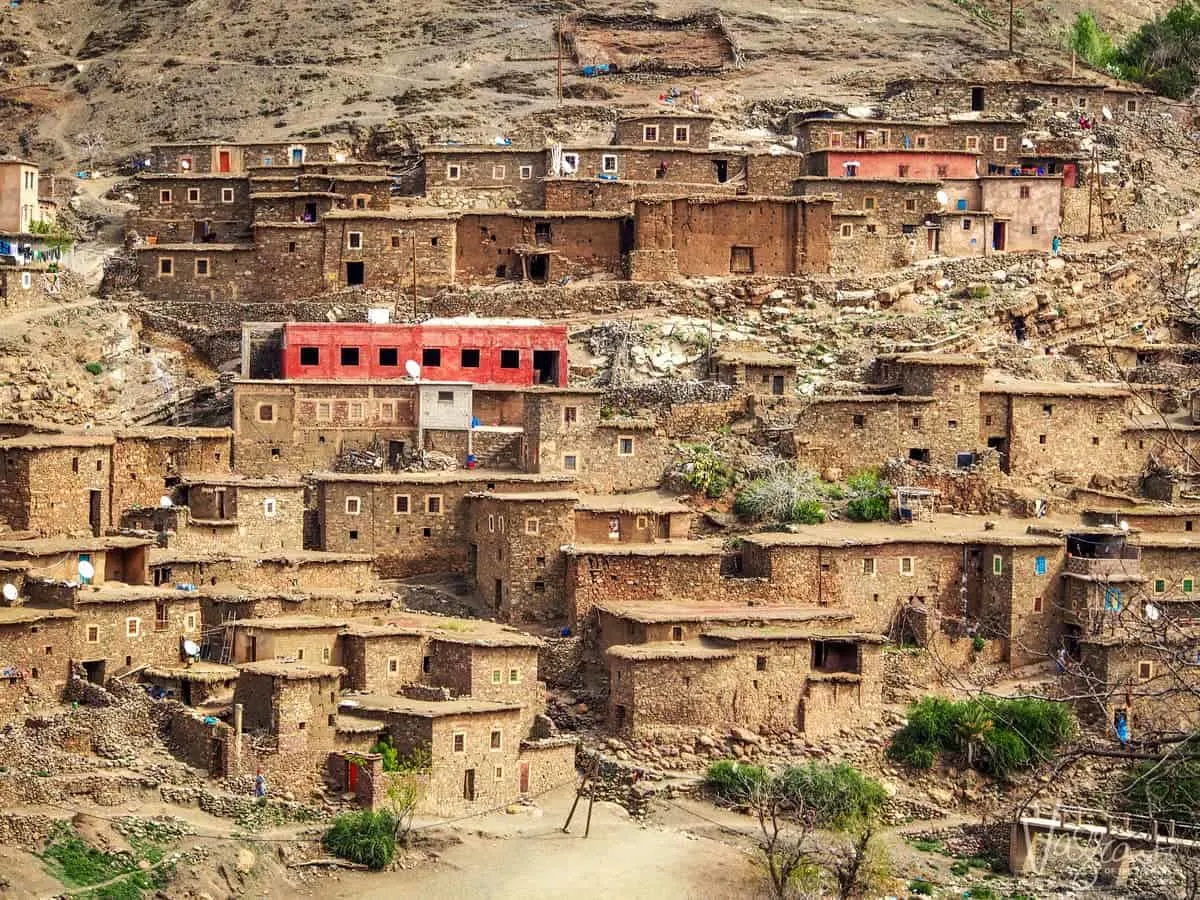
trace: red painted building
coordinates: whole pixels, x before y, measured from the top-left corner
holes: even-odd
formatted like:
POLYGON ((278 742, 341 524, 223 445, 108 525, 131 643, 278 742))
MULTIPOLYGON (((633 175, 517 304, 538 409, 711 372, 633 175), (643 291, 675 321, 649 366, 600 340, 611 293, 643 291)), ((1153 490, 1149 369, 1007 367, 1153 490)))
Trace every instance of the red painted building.
POLYGON ((317 323, 288 323, 283 326, 282 351, 282 374, 285 379, 407 379, 406 363, 414 360, 421 368, 421 379, 433 381, 458 381, 485 384, 526 386, 540 384, 566 386, 568 370, 566 325, 545 324, 533 319, 435 319, 419 324, 317 323))
POLYGON ((885 179, 908 178, 927 180, 951 178, 973 178, 977 176, 980 153, 973 151, 881 149, 860 148, 858 149, 824 150, 808 153, 808 174, 821 176, 875 178, 885 179))

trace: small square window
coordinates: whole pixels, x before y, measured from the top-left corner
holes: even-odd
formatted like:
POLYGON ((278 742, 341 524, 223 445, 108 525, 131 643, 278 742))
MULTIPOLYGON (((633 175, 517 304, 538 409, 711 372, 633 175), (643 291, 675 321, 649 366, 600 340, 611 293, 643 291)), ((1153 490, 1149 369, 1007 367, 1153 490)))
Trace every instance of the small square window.
POLYGON ((1160 594, 1165 593, 1166 587, 1166 583, 1164 579, 1155 579, 1153 583, 1153 588, 1154 592, 1160 594))
POLYGON ((263 500, 263 512, 265 517, 274 517, 277 513, 277 501, 273 498, 267 498, 263 500))
POLYGON ((535 580, 533 583, 533 589, 535 593, 544 593, 546 589, 546 585, 545 581, 541 580, 535 580))
POLYGON ((127 637, 137 637, 140 633, 140 619, 135 617, 131 617, 126 619, 126 633, 127 637))
POLYGON ((453 734, 453 752, 457 753, 461 753, 465 752, 465 733, 458 732, 453 734))
POLYGON ((422 348, 422 367, 440 367, 441 363, 441 350, 438 348, 422 348))
POLYGON ((169 257, 160 257, 158 260, 158 273, 160 277, 168 277, 173 276, 174 272, 173 263, 173 258, 169 257))
POLYGON ((492 670, 491 679, 493 685, 502 685, 503 675, 501 668, 492 670))
POLYGON ((915 139, 915 145, 917 149, 925 149, 928 144, 928 137, 925 135, 918 135, 915 139))
POLYGON ((966 139, 966 151, 979 151, 980 141, 978 136, 968 136, 966 139))
POLYGON ((313 346, 301 346, 299 356, 299 362, 301 366, 314 366, 319 364, 320 360, 320 348, 313 346))
POLYGON ((210 277, 210 261, 206 258, 198 258, 194 260, 194 273, 196 277, 210 277))
POLYGON ((576 471, 578 467, 578 459, 576 454, 568 454, 563 456, 563 468, 567 471, 576 471))
POLYGON ((504 180, 506 176, 506 165, 493 165, 492 170, 492 176, 493 180, 504 180))
POLYGON ((524 165, 519 167, 519 176, 521 180, 531 180, 533 171, 532 166, 524 165))
POLYGON ((1126 111, 1132 113, 1137 112, 1138 108, 1138 101, 1135 99, 1128 99, 1126 102, 1126 111))
POLYGON ((962 218, 962 229, 966 231, 971 230, 972 226, 972 218, 962 218))
POLYGON ((1037 613, 1041 613, 1043 610, 1043 599, 1040 595, 1034 598, 1033 607, 1033 612, 1037 613))
POLYGON ((1100 440, 1099 436, 1091 436, 1091 446, 1099 446, 1100 440))
POLYGON ((868 211, 876 209, 876 198, 872 197, 865 197, 863 201, 863 208, 868 211))
POLYGON ((502 349, 500 352, 500 366, 504 369, 517 369, 520 365, 520 351, 516 349, 502 349))
POLYGON ((1078 97, 1077 100, 1077 107, 1081 109, 1086 109, 1088 106, 1088 101, 1086 97, 1078 97))
POLYGON ((1020 199, 1030 199, 1031 195, 1031 189, 1028 185, 1024 185, 1019 188, 1019 193, 1020 199))
POLYGON ((362 232, 347 232, 347 248, 353 250, 361 250, 363 247, 363 236, 362 232))
POLYGON ((516 684, 520 682, 520 673, 518 668, 510 668, 508 675, 508 680, 509 684, 516 684))
POLYGON ((756 671, 767 671, 767 656, 756 656, 756 671))
POLYGON ((172 204, 172 191, 168 189, 160 190, 160 204, 172 204))
POLYGON ((862 571, 864 575, 876 575, 876 562, 874 558, 870 557, 865 557, 863 561, 862 571))
POLYGON ((409 514, 410 510, 410 499, 409 495, 402 495, 394 495, 394 513, 400 515, 409 514))
POLYGON ((401 245, 401 241, 400 236, 396 235, 392 235, 390 240, 392 249, 399 249, 401 245))
POLYGON ((630 436, 622 436, 618 438, 618 456, 634 456, 634 438, 630 436))
POLYGON ((361 498, 355 496, 345 497, 345 512, 349 515, 359 515, 361 511, 361 498))
POLYGON ((86 639, 88 643, 98 643, 100 639, 100 631, 99 626, 95 625, 87 625, 86 639))
POLYGON ((535 536, 540 534, 540 519, 536 517, 529 517, 525 519, 525 534, 535 536))
POLYGON ((1138 662, 1138 680, 1145 681, 1152 679, 1153 675, 1153 662, 1143 660, 1138 662))
POLYGON ((853 414, 853 423, 854 427, 861 428, 865 427, 866 417, 864 414, 853 414))
POLYGON ((234 202, 234 190, 231 188, 222 188, 221 193, 221 202, 223 203, 230 204, 234 202))
POLYGON ((1038 235, 1040 232, 1040 226, 1036 224, 1031 224, 1030 229, 1031 235, 1038 235))
POLYGON ((461 166, 454 164, 447 165, 447 180, 459 180, 461 176, 461 166))
POLYGON ((565 406, 563 409, 563 419, 564 425, 573 425, 577 423, 578 409, 574 406, 565 406))
POLYGON ((996 135, 993 140, 993 147, 994 151, 1007 151, 1007 136, 996 135))
POLYGON ((843 144, 843 133, 835 131, 829 133, 829 147, 834 148, 841 147, 843 144))
POLYGON ((1182 580, 1182 591, 1189 594, 1193 592, 1193 587, 1194 583, 1193 579, 1189 577, 1182 580))
POLYGON ((608 173, 616 173, 618 170, 618 156, 611 154, 604 154, 602 157, 602 171, 608 173))
POLYGON ((958 425, 957 420, 948 420, 947 425, 948 429, 953 430, 957 429, 958 425))
POLYGON ((425 498, 425 510, 427 514, 438 515, 442 513, 442 495, 430 495, 425 498))
POLYGON ((690 140, 690 126, 676 126, 674 129, 674 139, 675 143, 688 143, 690 140))
POLYGON ((1035 575, 1043 576, 1047 574, 1047 562, 1046 557, 1042 556, 1035 557, 1035 575))
POLYGON ((1039 445, 1045 445, 1047 442, 1047 434, 1040 434, 1038 438, 1039 445))
POLYGON ((899 570, 901 575, 913 575, 915 568, 915 561, 913 557, 901 557, 899 561, 899 570))
POLYGON ((461 367, 466 368, 476 368, 480 367, 480 349, 461 349, 461 367))
POLYGON ((358 530, 351 529, 348 533, 348 539, 352 541, 357 541, 359 536, 358 530))
POLYGON ((441 405, 453 405, 454 401, 454 395, 453 391, 437 391, 437 398, 436 402, 441 405))
POLYGON ((904 208, 906 212, 915 212, 917 209, 917 200, 913 198, 906 198, 904 202, 904 208))
POLYGON ((909 177, 910 173, 910 165, 898 165, 897 172, 899 178, 905 178, 909 177))
POLYGON ((853 225, 849 223, 841 223, 839 233, 842 238, 849 238, 853 236, 853 225))
POLYGON ((1003 558, 1000 554, 993 555, 993 563, 992 570, 994 575, 1003 575, 1003 558))
POLYGON ((490 740, 489 744, 491 750, 498 750, 502 749, 502 733, 500 729, 493 729, 490 734, 490 740))
POLYGON ((340 347, 340 365, 344 366, 355 367, 360 364, 360 349, 357 347, 340 347))
POLYGON ((645 125, 643 128, 643 142, 657 143, 659 139, 659 134, 658 127, 654 125, 645 125))
POLYGON ((196 203, 200 202, 200 188, 187 188, 187 199, 189 203, 196 203))

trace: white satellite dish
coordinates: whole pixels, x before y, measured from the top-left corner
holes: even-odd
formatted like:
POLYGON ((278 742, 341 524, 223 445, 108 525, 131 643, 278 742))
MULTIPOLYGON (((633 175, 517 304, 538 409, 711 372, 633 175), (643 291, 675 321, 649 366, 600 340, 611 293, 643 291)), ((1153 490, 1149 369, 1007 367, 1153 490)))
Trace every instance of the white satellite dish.
POLYGON ((173 507, 173 502, 171 498, 166 495, 160 496, 159 507, 165 509, 173 507))
POLYGON ((946 191, 939 190, 936 195, 936 199, 940 206, 944 207, 949 204, 949 197, 946 191))
POLYGON ((95 575, 95 569, 92 563, 86 560, 81 560, 78 564, 78 573, 82 578, 89 579, 95 575))
POLYGON ((1108 106, 1102 106, 1102 113, 1103 117, 1107 120, 1112 120, 1112 113, 1108 106))
POLYGON ((5 583, 1 591, 4 598, 9 601, 15 601, 18 597, 18 590, 15 585, 9 583, 5 583))
POLYGON ((421 372, 421 366, 414 360, 408 360, 405 364, 405 371, 413 379, 419 379, 421 372))
POLYGON ((1124 532, 1128 532, 1130 527, 1127 521, 1122 520, 1118 523, 1118 527, 1124 532))
POLYGON ((1158 620, 1161 614, 1159 609, 1152 603, 1146 603, 1144 607, 1144 614, 1147 621, 1154 622, 1158 620))
POLYGON ((200 646, 191 640, 184 640, 183 645, 184 652, 188 656, 199 656, 201 651, 200 646))

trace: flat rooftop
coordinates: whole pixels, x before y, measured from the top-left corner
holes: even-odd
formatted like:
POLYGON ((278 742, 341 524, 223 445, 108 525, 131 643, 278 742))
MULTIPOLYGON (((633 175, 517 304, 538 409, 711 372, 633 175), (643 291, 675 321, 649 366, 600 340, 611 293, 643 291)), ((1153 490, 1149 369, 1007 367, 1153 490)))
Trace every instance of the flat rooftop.
POLYGON ((336 630, 341 628, 346 624, 345 620, 307 615, 286 615, 273 617, 240 619, 227 623, 232 625, 236 628, 250 628, 269 631, 312 630, 336 630))
POLYGON ((855 617, 849 610, 824 607, 746 606, 658 603, 639 604, 615 604, 597 605, 597 609, 613 616, 646 624, 655 624, 677 622, 728 622, 752 621, 773 622, 848 621, 855 617))
POLYGON ((583 495, 576 509, 583 511, 605 513, 683 513, 690 512, 691 508, 674 496, 653 491, 645 491, 625 494, 583 495))
POLYGON ((1095 382, 1091 383, 1057 382, 1009 379, 996 375, 985 377, 980 393, 1037 396, 1121 398, 1130 396, 1130 390, 1124 384, 1095 382))
POLYGON ((211 476, 202 475, 181 477, 180 483, 189 486, 204 486, 208 485, 224 487, 270 488, 301 488, 305 486, 303 481, 299 479, 268 477, 259 478, 246 476, 223 474, 216 474, 211 476))
MULTIPOLYGON (((270 551, 259 555, 241 554, 211 553, 192 551, 181 551, 168 548, 152 548, 149 552, 148 557, 150 566, 177 564, 198 564, 220 562, 266 562, 301 565, 319 563, 358 562, 371 562, 374 558, 371 554, 343 553, 328 551, 303 550, 287 551, 270 551)), ((0 552, 4 546, 0 545, 0 552)))
POLYGON ((150 666, 143 670, 144 675, 155 678, 200 683, 218 683, 236 680, 240 671, 237 667, 202 661, 189 664, 183 664, 172 666, 150 666))
POLYGON ((732 649, 713 647, 698 641, 683 642, 654 642, 636 645, 619 645, 611 647, 607 650, 607 655, 619 659, 637 661, 692 659, 697 660, 731 659, 736 655, 732 649))
POLYGON ((579 544, 566 547, 564 552, 572 556, 595 555, 605 556, 682 557, 718 556, 725 552, 722 539, 666 541, 644 544, 622 543, 609 543, 579 544))
MULTIPOLYGON (((876 546, 889 544, 922 543, 957 545, 971 544, 1013 546, 1064 546, 1065 535, 1031 534, 1028 530, 1030 524, 1037 522, 1040 527, 1048 527, 1047 520, 1015 519, 975 516, 936 515, 932 522, 916 522, 904 525, 887 522, 856 523, 840 521, 800 527, 794 532, 764 532, 745 536, 744 541, 764 548, 796 546, 831 547, 876 546), (984 522, 995 522, 994 528, 985 529, 984 522)), ((1065 531, 1081 531, 1083 526, 1063 525, 1065 531)))
POLYGON ((71 619, 76 618, 77 614, 73 609, 57 607, 14 606, 16 607, 0 607, 0 626, 10 625, 29 624, 52 619, 71 619))
POLYGON ((17 437, 0 440, 0 452, 11 450, 30 450, 64 448, 87 448, 113 445, 116 439, 112 434, 92 433, 72 433, 57 432, 53 433, 32 433, 17 437))
POLYGON ((309 663, 274 661, 262 661, 242 664, 238 668, 244 673, 262 675, 291 680, 310 680, 320 678, 332 678, 341 676, 346 671, 340 667, 309 663))
POLYGON ((71 537, 37 538, 25 540, 0 541, 0 553, 9 553, 30 556, 39 556, 54 555, 81 551, 85 552, 115 549, 129 549, 139 547, 149 547, 154 543, 151 539, 121 536, 69 538, 71 537))
POLYGON ((397 695, 371 694, 355 694, 341 699, 340 709, 352 714, 357 710, 389 713, 426 718, 479 714, 494 714, 500 712, 519 711, 522 707, 518 704, 470 699, 461 699, 441 701, 428 701, 412 699, 397 695))
POLYGON ((458 470, 427 472, 408 472, 381 474, 370 474, 327 472, 315 472, 308 477, 313 481, 331 483, 411 484, 494 483, 524 483, 541 484, 574 482, 574 476, 563 474, 529 474, 504 471, 462 469, 458 470))
POLYGON ((493 491, 474 492, 467 494, 468 497, 489 499, 504 502, 577 502, 581 497, 575 491, 554 491, 503 492, 493 491))
POLYGON ((461 619, 418 613, 400 613, 366 618, 349 619, 345 622, 344 633, 351 636, 370 637, 404 636, 429 636, 441 641, 486 646, 539 647, 543 642, 536 637, 513 628, 484 620, 461 619))
POLYGON ((882 635, 856 632, 824 632, 805 629, 770 626, 756 627, 721 627, 704 631, 703 637, 732 642, 751 641, 808 641, 812 640, 883 643, 884 639, 882 635))

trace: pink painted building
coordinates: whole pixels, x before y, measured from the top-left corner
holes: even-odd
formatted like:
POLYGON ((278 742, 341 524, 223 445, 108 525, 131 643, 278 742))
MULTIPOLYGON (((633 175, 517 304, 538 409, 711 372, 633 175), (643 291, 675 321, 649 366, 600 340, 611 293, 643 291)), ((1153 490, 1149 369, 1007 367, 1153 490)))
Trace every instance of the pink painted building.
POLYGON ((808 173, 815 176, 893 179, 902 178, 933 180, 964 178, 975 178, 979 173, 980 153, 973 151, 882 149, 865 148, 820 150, 806 156, 808 173))

